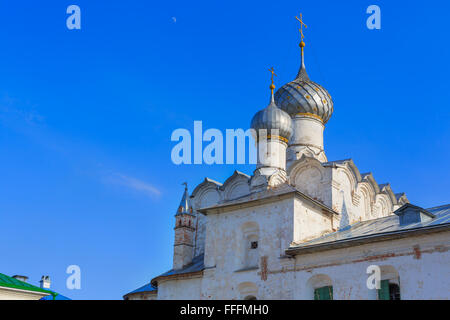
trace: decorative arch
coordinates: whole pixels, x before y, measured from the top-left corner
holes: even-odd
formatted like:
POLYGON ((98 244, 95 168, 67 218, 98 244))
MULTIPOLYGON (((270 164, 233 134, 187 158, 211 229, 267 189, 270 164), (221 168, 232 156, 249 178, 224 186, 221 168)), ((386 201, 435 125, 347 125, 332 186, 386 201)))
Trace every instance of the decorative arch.
POLYGON ((318 160, 314 158, 307 157, 303 155, 301 159, 295 165, 291 167, 289 174, 289 180, 290 184, 295 186, 296 189, 315 199, 323 201, 323 185, 325 178, 326 170, 318 160))
POLYGON ((318 274, 313 276, 307 281, 306 286, 306 299, 313 300, 315 299, 315 293, 317 293, 317 290, 324 288, 331 288, 331 299, 332 297, 332 290, 333 284, 331 279, 328 275, 324 274, 318 274))
POLYGON ((227 179, 221 188, 224 192, 224 198, 227 200, 235 199, 236 198, 250 194, 250 176, 247 175, 238 171, 235 171, 232 176, 227 179))
POLYGON ((376 210, 375 214, 377 215, 376 218, 388 216, 392 211, 393 207, 388 196, 384 193, 380 193, 376 195, 375 202, 375 206, 376 210))
POLYGON ((259 252, 259 244, 260 232, 258 223, 254 221, 247 221, 241 225, 238 239, 238 243, 236 247, 238 251, 238 256, 240 257, 239 262, 238 268, 242 269, 249 268, 253 268, 258 266, 259 252))
POLYGON ((397 200, 394 193, 393 192, 389 183, 378 186, 380 187, 380 192, 384 194, 389 198, 390 206, 390 210, 392 211, 394 206, 397 204, 397 200))
POLYGON ((240 299, 243 300, 256 300, 258 297, 258 288, 256 284, 252 282, 243 282, 238 285, 238 290, 240 295, 240 299))
POLYGON ((401 299, 401 289, 400 278, 399 274, 397 270, 394 266, 390 265, 379 265, 380 276, 380 284, 379 282, 380 288, 378 289, 369 289, 368 296, 369 300, 397 300, 401 299))
POLYGON ((357 186, 357 194, 359 194, 362 200, 360 203, 362 203, 364 214, 364 218, 366 219, 370 219, 371 217, 372 207, 375 201, 375 193, 373 189, 369 183, 365 182, 359 182, 357 186))
POLYGON ((210 187, 218 189, 222 186, 222 184, 216 181, 209 178, 205 178, 203 182, 196 186, 196 187, 193 192, 192 191, 191 197, 195 197, 200 191, 206 187, 210 187))
POLYGON ((375 194, 379 193, 380 192, 378 184, 375 180, 372 173, 368 172, 370 173, 365 173, 361 175, 362 177, 362 181, 364 181, 370 184, 372 188, 373 189, 375 194))
POLYGON ((220 189, 221 184, 210 179, 206 178, 204 181, 195 188, 191 196, 192 203, 194 207, 194 209, 198 209, 212 206, 220 202, 222 197, 220 189))

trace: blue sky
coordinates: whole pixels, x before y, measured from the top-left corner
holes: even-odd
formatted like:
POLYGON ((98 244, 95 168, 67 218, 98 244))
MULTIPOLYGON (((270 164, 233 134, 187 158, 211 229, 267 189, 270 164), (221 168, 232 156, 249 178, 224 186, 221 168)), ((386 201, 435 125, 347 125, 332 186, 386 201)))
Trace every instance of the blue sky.
POLYGON ((411 202, 424 208, 449 203, 450 79, 450 45, 447 40, 449 3, 442 1, 249 1, 25 1, 0 2, 0 172, 0 273, 27 275, 35 285, 42 275, 51 275, 53 289, 75 299, 121 299, 122 295, 146 283, 153 277, 171 268, 174 214, 183 191, 182 182, 187 181, 191 190, 207 176, 222 182, 237 169, 251 174, 253 166, 213 165, 175 166, 171 161, 171 132, 178 128, 193 129, 193 120, 203 120, 203 128, 248 128, 251 117, 268 103, 269 67, 274 66, 278 75, 276 82, 278 87, 294 78, 299 67, 298 25, 294 17, 301 11, 308 28, 305 32, 307 69, 311 79, 326 87, 334 99, 335 111, 325 130, 325 148, 329 160, 352 158, 361 172, 372 171, 378 183, 390 182, 394 192, 406 192, 411 202), (79 264, 82 274, 82 290, 66 290, 66 267, 79 264), (366 9, 371 3, 381 6, 382 30, 366 29, 366 9), (81 30, 67 30, 66 9, 72 3, 81 7, 81 30))

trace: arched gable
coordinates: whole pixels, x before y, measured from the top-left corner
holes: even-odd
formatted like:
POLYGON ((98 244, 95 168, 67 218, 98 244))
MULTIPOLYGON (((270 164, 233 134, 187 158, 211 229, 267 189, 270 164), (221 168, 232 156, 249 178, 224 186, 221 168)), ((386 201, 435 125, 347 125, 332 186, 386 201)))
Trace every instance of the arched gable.
POLYGON ((392 207, 397 204, 397 199, 394 194, 389 183, 378 186, 380 187, 380 191, 388 196, 392 205, 392 207))
POLYGON ((395 194, 395 196, 397 200, 397 206, 400 206, 398 207, 405 205, 403 204, 409 203, 409 201, 405 193, 399 193, 395 194))
POLYGON ((371 172, 367 173, 365 173, 361 175, 362 179, 362 181, 365 181, 370 184, 375 193, 376 194, 380 192, 378 184, 375 180, 371 172))
POLYGON ((391 201, 390 200, 389 196, 384 193, 378 193, 375 198, 375 210, 374 215, 375 213, 375 218, 383 217, 387 216, 393 212, 393 205, 391 201))
POLYGON ((220 202, 222 198, 220 188, 223 185, 209 178, 205 178, 205 180, 196 187, 192 193, 191 198, 194 209, 198 209, 208 207, 216 204, 220 202))
POLYGON ((300 161, 296 162, 296 164, 291 167, 289 174, 289 181, 291 185, 295 186, 296 189, 305 194, 317 200, 324 201, 324 188, 323 184, 326 179, 326 169, 323 167, 321 162, 314 158, 308 157, 303 155, 300 161))
POLYGON ((227 179, 221 188, 224 193, 224 199, 227 200, 235 199, 249 194, 250 192, 250 176, 247 175, 238 171, 235 171, 232 176, 227 179))
POLYGON ((360 199, 360 203, 363 207, 364 216, 366 219, 370 219, 372 210, 372 207, 375 202, 375 195, 376 197, 375 191, 372 186, 371 184, 366 181, 361 181, 363 182, 358 183, 356 193, 359 195, 360 199))

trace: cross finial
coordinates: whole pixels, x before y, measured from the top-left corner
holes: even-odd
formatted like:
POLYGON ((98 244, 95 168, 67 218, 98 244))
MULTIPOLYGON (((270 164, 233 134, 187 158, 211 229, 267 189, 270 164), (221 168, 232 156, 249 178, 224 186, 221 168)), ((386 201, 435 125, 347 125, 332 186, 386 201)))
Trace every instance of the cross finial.
POLYGON ((274 76, 278 76, 275 73, 274 68, 272 67, 269 69, 268 69, 271 73, 271 83, 270 88, 273 96, 273 90, 275 89, 274 80, 274 76))
POLYGON ((300 22, 300 29, 299 29, 301 36, 301 41, 303 42, 304 37, 303 30, 303 25, 306 29, 307 27, 307 25, 303 22, 302 15, 300 12, 300 18, 296 16, 295 18, 300 22))
POLYGON ((187 182, 183 182, 182 184, 183 186, 184 184, 186 191, 188 187, 187 182))

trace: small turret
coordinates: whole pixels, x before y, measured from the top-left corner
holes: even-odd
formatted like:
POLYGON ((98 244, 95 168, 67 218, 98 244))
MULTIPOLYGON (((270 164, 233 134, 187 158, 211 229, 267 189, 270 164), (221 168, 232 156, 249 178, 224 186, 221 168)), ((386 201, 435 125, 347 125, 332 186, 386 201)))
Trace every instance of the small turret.
POLYGON ((194 250, 195 217, 189 199, 187 183, 184 183, 185 187, 184 193, 176 214, 175 217, 175 239, 174 246, 173 269, 178 270, 192 262, 194 250))

